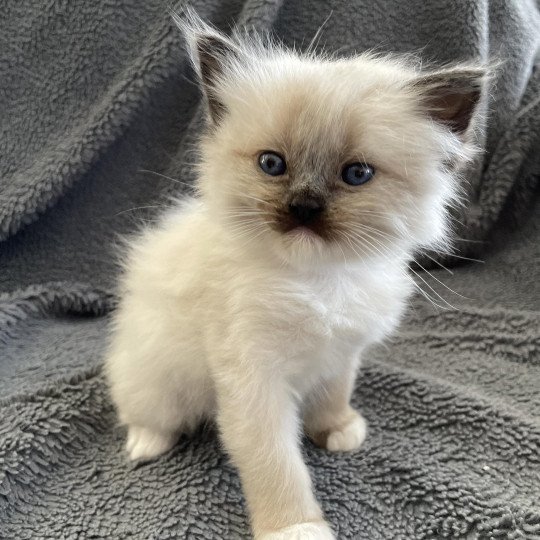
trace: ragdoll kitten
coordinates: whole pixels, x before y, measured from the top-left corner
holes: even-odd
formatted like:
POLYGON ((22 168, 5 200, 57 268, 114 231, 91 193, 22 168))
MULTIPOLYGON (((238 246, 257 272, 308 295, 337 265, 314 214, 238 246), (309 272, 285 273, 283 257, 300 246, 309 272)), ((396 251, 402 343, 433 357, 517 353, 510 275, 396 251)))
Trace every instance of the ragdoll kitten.
POLYGON ((448 229, 446 207, 457 198, 456 167, 472 155, 468 128, 481 92, 483 70, 465 66, 424 74, 396 60, 363 55, 341 60, 300 54, 241 35, 231 39, 195 20, 183 25, 208 104, 208 127, 201 141, 197 198, 186 201, 131 243, 122 281, 122 293, 106 367, 112 393, 121 421, 128 426, 127 451, 132 460, 153 458, 173 447, 179 434, 192 429, 204 419, 215 419, 225 446, 240 474, 256 539, 335 538, 318 505, 300 448, 302 428, 315 443, 331 451, 354 451, 366 438, 366 421, 349 403, 362 352, 394 331, 414 288, 407 268, 417 248, 446 246, 448 229))

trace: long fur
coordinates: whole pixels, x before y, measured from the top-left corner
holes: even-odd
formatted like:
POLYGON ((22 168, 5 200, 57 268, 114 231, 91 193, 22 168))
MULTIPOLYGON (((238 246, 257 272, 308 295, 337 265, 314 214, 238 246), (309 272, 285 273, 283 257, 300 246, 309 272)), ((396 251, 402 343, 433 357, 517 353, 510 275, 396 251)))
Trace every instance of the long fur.
MULTIPOLYGON (((363 350, 390 335, 399 322, 413 289, 407 267, 417 249, 444 247, 448 241, 447 208, 458 200, 457 168, 475 153, 467 132, 455 133, 428 104, 441 85, 418 83, 425 75, 399 60, 365 54, 344 60, 297 53, 265 39, 238 34, 230 40, 189 13, 177 19, 187 39, 209 106, 209 126, 201 140, 197 197, 187 200, 131 242, 121 284, 121 296, 106 366, 112 394, 121 421, 129 427, 127 449, 131 459, 151 459, 172 447, 178 435, 207 419, 216 419, 226 449, 239 469, 256 538, 333 538, 312 491, 310 478, 298 445, 302 427, 315 442, 333 452, 358 449, 367 434, 364 418, 348 404, 363 350), (325 200, 322 236, 303 229, 284 231, 281 227, 291 195, 317 190, 325 200), (360 186, 349 186, 340 178, 343 165, 356 161, 370 163, 376 169, 372 181, 360 186), (280 178, 265 175, 257 165, 260 152, 277 151, 287 159, 287 173, 280 178)), ((459 66, 458 89, 468 99, 484 76, 481 69, 459 66)), ((455 99, 455 83, 449 91, 455 99)))

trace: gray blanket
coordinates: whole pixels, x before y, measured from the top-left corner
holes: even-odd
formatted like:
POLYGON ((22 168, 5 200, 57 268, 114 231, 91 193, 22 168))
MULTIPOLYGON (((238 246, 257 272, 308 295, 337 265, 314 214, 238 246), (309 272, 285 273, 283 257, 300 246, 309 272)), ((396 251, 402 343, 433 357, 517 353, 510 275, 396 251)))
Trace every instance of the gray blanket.
MULTIPOLYGON (((200 97, 180 37, 167 12, 168 0, 2 1, 0 13, 0 539, 53 538, 248 538, 249 530, 237 474, 222 451, 214 429, 208 425, 155 462, 140 466, 128 464, 122 450, 125 433, 117 424, 101 371, 109 315, 115 304, 116 239, 154 217, 170 195, 181 195, 192 180, 193 145, 201 125, 200 97)), ((540 538, 540 403, 539 306, 540 216, 537 193, 540 164, 540 72, 537 54, 540 36, 540 16, 534 0, 332 0, 199 0, 191 3, 203 17, 225 30, 238 23, 273 31, 288 44, 306 47, 326 18, 317 47, 346 54, 371 48, 381 51, 416 52, 435 65, 455 60, 503 60, 490 91, 479 136, 486 150, 482 161, 467 177, 468 203, 455 217, 460 257, 482 259, 484 263, 453 257, 444 260, 450 271, 435 267, 431 275, 420 271, 419 286, 439 303, 448 302, 445 311, 432 306, 424 296, 418 295, 399 334, 385 347, 374 349, 365 363, 354 399, 369 421, 370 433, 363 449, 350 455, 332 455, 305 443, 305 452, 322 506, 340 539, 482 538, 497 539, 540 538)))

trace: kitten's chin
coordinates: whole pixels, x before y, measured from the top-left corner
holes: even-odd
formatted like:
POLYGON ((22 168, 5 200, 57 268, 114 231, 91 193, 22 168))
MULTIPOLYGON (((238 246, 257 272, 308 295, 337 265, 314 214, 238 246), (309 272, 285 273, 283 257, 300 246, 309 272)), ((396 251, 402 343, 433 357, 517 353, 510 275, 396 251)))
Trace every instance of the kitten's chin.
POLYGON ((291 242, 315 242, 322 241, 322 239, 316 232, 309 228, 304 226, 299 226, 290 230, 286 233, 284 235, 287 240, 291 242))
POLYGON ((335 260, 335 254, 330 244, 310 228, 299 226, 285 233, 278 233, 273 238, 273 251, 281 261, 292 266, 300 268, 308 266, 311 267, 318 264, 326 264, 335 260))
POLYGON ((277 235, 272 238, 272 250, 282 262, 298 269, 308 268, 312 270, 317 267, 326 267, 338 265, 354 265, 359 263, 373 265, 381 262, 386 263, 408 259, 412 249, 409 243, 396 241, 389 243, 379 243, 375 249, 371 246, 357 247, 326 239, 309 228, 299 227, 286 233, 277 235))

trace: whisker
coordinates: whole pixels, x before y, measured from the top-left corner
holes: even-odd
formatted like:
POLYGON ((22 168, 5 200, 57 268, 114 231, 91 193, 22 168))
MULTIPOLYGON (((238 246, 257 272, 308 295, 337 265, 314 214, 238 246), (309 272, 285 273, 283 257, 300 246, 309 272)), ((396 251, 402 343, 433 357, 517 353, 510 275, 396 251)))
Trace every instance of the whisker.
POLYGON ((485 264, 484 260, 477 259, 455 254, 451 252, 447 252, 449 253, 442 253, 445 255, 459 259, 478 263, 485 264))
POLYGON ((427 300, 434 306, 439 309, 444 310, 448 309, 446 307, 441 305, 435 300, 434 300, 432 296, 421 288, 419 284, 415 282, 413 278, 411 278, 411 282, 412 282, 416 290, 427 300))
POLYGON ((357 256, 357 257, 361 258, 361 256, 355 248, 354 245, 349 236, 346 232, 342 231, 339 232, 339 233, 347 242, 350 247, 357 256))
POLYGON ((454 273, 454 272, 445 266, 436 259, 435 258, 430 256, 427 252, 424 251, 420 254, 426 257, 430 260, 436 264, 442 269, 449 273, 451 275, 455 274, 454 273))
POLYGON ((247 198, 261 203, 265 205, 268 205, 272 203, 269 203, 269 202, 246 193, 240 193, 229 190, 225 192, 230 195, 233 195, 239 198, 247 198))
POLYGON ((480 240, 476 240, 468 239, 456 236, 452 237, 456 240, 458 240, 464 242, 481 244, 485 244, 487 242, 480 240))
POLYGON ((194 187, 192 183, 190 183, 184 182, 180 180, 155 171, 144 169, 139 169, 138 172, 148 173, 153 174, 157 176, 174 182, 191 188, 194 189, 194 187))
MULTIPOLYGON (((471 298, 466 297, 454 290, 449 287, 430 272, 419 263, 416 260, 415 263, 427 274, 441 285, 454 294, 468 300, 471 298)), ((362 225, 363 228, 371 230, 374 233, 384 238, 388 238, 393 239, 393 237, 378 230, 368 226, 362 225)), ((395 247, 403 253, 406 253, 402 249, 397 246, 392 246, 395 247)), ((370 235, 370 238, 374 239, 370 235)))
MULTIPOLYGON (((366 225, 358 225, 356 226, 364 227, 375 233, 379 234, 383 237, 391 239, 399 239, 399 237, 387 233, 366 225)), ((422 252, 422 255, 426 256, 429 259, 447 272, 451 275, 453 275, 453 271, 448 268, 434 258, 430 256, 427 252, 422 252)))
MULTIPOLYGON (((364 237, 367 236, 376 242, 378 241, 369 235, 364 231, 362 236, 355 234, 357 241, 361 241, 365 244, 366 243, 368 244, 385 259, 390 262, 392 262, 388 257, 373 244, 364 237)), ((409 269, 435 294, 435 295, 451 308, 457 309, 448 302, 428 283, 417 273, 413 269, 409 269)), ((416 283, 414 284, 420 289, 422 289, 416 283)), ((423 294, 424 292, 426 297, 427 292, 422 290, 423 294)), ((432 303, 436 303, 433 300, 432 303)))
MULTIPOLYGON (((460 311, 456 307, 451 304, 443 297, 424 279, 413 269, 409 267, 409 270, 429 288, 438 298, 442 300, 445 305, 457 311, 460 311)), ((434 302, 430 295, 425 292, 421 287, 417 288, 424 293, 430 298, 433 303, 442 309, 446 309, 445 307, 441 306, 437 303, 434 302)))
POLYGON ((262 210, 250 208, 230 208, 232 209, 226 211, 227 214, 257 215, 266 214, 271 214, 269 213, 271 212, 262 210))
MULTIPOLYGON (((443 297, 423 278, 413 269, 409 267, 409 270, 415 274, 437 297, 452 309, 457 310, 457 308, 451 304, 443 297)), ((389 261, 389 258, 383 254, 380 250, 365 238, 358 236, 358 239, 368 243, 370 245, 379 253, 385 258, 389 261)), ((426 272, 449 290, 457 295, 462 296, 445 285, 420 266, 426 272)), ((370 235, 364 231, 364 235, 369 236, 367 237, 372 239, 375 243, 377 240, 370 235)))
POLYGON ((395 221, 395 216, 391 214, 382 212, 373 212, 365 210, 361 210, 358 215, 360 216, 364 215, 369 217, 373 217, 381 219, 385 219, 389 221, 395 221))
POLYGON ((346 264, 347 266, 347 259, 344 251, 340 244, 341 243, 337 243, 338 246, 342 254, 345 266, 346 264))
POLYGON ((129 212, 143 209, 154 208, 165 208, 165 206, 161 205, 148 205, 144 206, 141 206, 128 209, 119 212, 113 215, 116 216, 129 212))
MULTIPOLYGON (((441 309, 447 309, 434 300, 427 292, 422 289, 418 283, 414 281, 415 280, 408 276, 412 284, 421 294, 427 300, 435 307, 441 309)), ((343 235, 347 240, 349 245, 354 252, 360 257, 360 254, 356 250, 351 241, 349 234, 345 233, 343 235)), ((354 243, 362 252, 365 256, 365 251, 361 247, 358 241, 354 243)), ((370 253, 375 253, 374 250, 369 248, 364 243, 364 248, 368 249, 370 253)), ((390 262, 390 259, 379 251, 384 258, 390 262)), ((408 303, 412 306, 410 302, 408 303)))
POLYGON ((317 30, 315 34, 309 44, 306 50, 307 55, 308 54, 312 53, 314 48, 318 45, 320 39, 321 33, 324 27, 327 23, 331 17, 333 13, 332 9, 329 14, 317 30))

